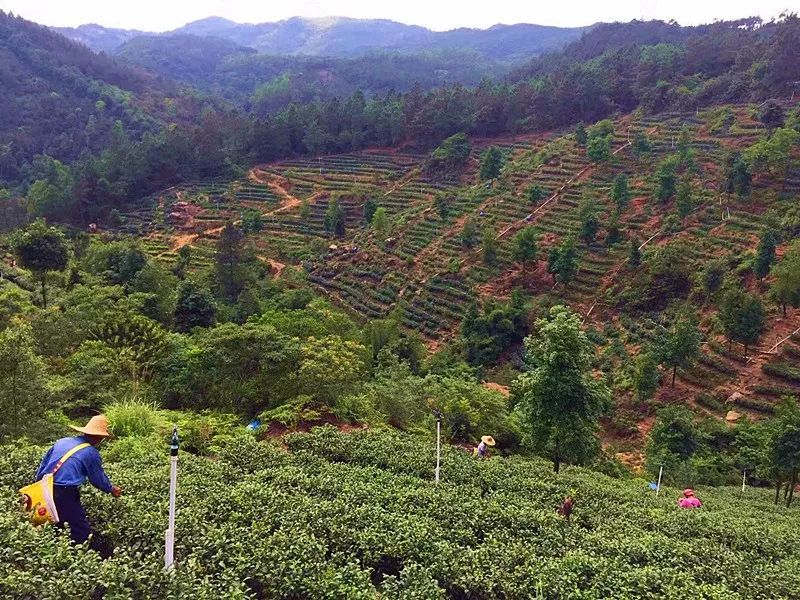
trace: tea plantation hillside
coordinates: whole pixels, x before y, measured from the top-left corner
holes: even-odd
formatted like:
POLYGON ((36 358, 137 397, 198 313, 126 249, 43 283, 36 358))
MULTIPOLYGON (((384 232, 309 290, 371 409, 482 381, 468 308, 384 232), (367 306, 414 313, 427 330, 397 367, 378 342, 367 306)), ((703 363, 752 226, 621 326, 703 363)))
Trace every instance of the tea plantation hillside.
POLYGON ((432 598, 477 599, 548 598, 796 598, 800 589, 800 512, 771 505, 768 491, 701 487, 702 510, 678 510, 676 489, 664 488, 657 498, 642 479, 616 480, 582 468, 569 468, 555 475, 549 463, 521 458, 478 460, 455 448, 444 452, 441 485, 432 482, 433 448, 431 439, 368 430, 345 434, 328 427, 286 436, 283 447, 235 434, 210 458, 181 453, 180 463, 175 571, 163 573, 163 533, 166 526, 168 463, 160 438, 129 438, 114 442, 105 450, 108 474, 127 491, 119 501, 91 492, 84 497, 99 534, 93 543, 101 552, 74 547, 52 528, 34 529, 16 507, 14 489, 29 481, 43 448, 5 447, 0 455, 0 536, 0 596, 7 598, 127 598, 131 597, 254 598, 432 598), (556 514, 555 508, 566 494, 574 495, 577 504, 569 524, 556 514))
MULTIPOLYGON (((398 315, 404 327, 422 334, 433 351, 464 334, 464 319, 490 313, 498 302, 509 301, 516 290, 539 306, 565 302, 582 315, 609 370, 657 343, 674 321, 674 305, 688 300, 699 314, 702 348, 695 361, 676 368, 676 382, 658 392, 666 402, 679 397, 701 415, 724 417, 729 409, 757 417, 771 414, 779 397, 799 392, 800 312, 783 312, 770 294, 771 274, 758 281, 752 269, 762 237, 775 234, 780 257, 796 232, 796 204, 800 186, 797 145, 790 142, 782 161, 771 162, 753 150, 774 139, 762 120, 763 105, 725 105, 701 111, 643 116, 635 113, 588 127, 588 136, 601 140, 599 156, 573 130, 507 138, 471 140, 473 151, 463 170, 444 177, 426 155, 384 150, 292 160, 256 167, 243 180, 199 183, 172 189, 142 202, 138 210, 121 216, 121 231, 143 235, 150 255, 172 265, 181 246, 192 245, 197 268, 209 265, 222 225, 228 220, 240 221, 259 256, 279 274, 287 264, 297 267, 318 291, 362 321, 398 315), (729 344, 719 317, 722 281, 736 279, 762 300, 766 311, 764 327, 747 356, 742 346, 729 344), (496 180, 480 181, 478 163, 489 146, 499 150, 504 164, 496 180), (518 233, 533 230, 539 254, 527 265, 514 254, 518 233), (747 189, 732 189, 731 164, 744 154, 755 166, 747 175, 747 189), (574 258, 571 268, 560 274, 552 256, 567 243, 574 258), (631 247, 636 246, 639 263, 632 264, 631 247)), ((797 106, 786 101, 775 110, 796 120, 797 106)), ((505 344, 505 360, 521 365, 512 348, 522 337, 505 344)))

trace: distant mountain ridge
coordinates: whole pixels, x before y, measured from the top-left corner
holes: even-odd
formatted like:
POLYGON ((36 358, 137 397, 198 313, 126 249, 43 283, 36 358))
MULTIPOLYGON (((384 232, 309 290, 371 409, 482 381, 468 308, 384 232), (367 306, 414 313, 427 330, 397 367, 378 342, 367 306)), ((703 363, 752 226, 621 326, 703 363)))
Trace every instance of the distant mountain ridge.
POLYGON ((96 50, 116 54, 126 42, 139 36, 167 36, 185 34, 206 37, 216 37, 266 54, 355 57, 377 50, 411 53, 440 50, 472 50, 491 60, 511 62, 524 60, 547 51, 556 50, 579 37, 588 27, 564 28, 531 24, 495 25, 487 29, 461 28, 443 32, 436 32, 420 26, 408 25, 384 19, 357 19, 341 17, 331 17, 311 19, 296 17, 276 22, 255 24, 241 24, 219 17, 208 17, 185 25, 175 30, 159 34, 136 30, 107 28, 96 24, 88 24, 73 28, 52 28, 57 31, 96 50))

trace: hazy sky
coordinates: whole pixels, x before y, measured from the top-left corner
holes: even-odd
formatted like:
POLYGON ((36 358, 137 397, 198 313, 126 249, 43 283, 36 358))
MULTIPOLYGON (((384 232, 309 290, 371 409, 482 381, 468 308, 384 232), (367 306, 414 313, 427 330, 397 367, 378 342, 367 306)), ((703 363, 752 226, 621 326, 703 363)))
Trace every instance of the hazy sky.
POLYGON ((239 22, 255 23, 279 20, 293 16, 317 17, 328 16, 342 16, 366 18, 387 18, 405 23, 423 25, 436 30, 444 30, 462 26, 484 28, 497 23, 530 23, 564 26, 586 25, 600 21, 627 21, 633 19, 674 19, 682 24, 695 24, 757 15, 769 20, 786 10, 800 11, 800 0, 612 0, 604 2, 593 0, 392 0, 300 0, 279 2, 274 0, 194 0, 190 1, 156 0, 0 0, 0 9, 46 25, 73 26, 85 23, 98 23, 105 26, 160 31, 174 29, 188 22, 209 16, 221 16, 239 22))

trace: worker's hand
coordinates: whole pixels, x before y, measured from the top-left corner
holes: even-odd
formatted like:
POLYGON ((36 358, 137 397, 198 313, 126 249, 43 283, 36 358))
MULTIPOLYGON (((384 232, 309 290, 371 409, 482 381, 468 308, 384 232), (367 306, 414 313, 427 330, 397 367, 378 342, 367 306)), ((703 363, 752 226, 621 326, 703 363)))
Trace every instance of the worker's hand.
POLYGON ((121 496, 122 494, 122 490, 119 486, 113 485, 112 484, 112 488, 111 493, 113 497, 117 498, 121 496))

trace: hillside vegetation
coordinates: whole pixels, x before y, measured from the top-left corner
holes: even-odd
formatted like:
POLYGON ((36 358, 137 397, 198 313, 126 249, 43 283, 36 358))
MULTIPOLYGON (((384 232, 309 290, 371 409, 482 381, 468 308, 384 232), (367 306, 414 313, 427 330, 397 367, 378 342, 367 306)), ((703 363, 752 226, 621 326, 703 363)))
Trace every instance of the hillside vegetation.
POLYGON ((92 543, 100 552, 69 547, 68 539, 49 527, 39 532, 21 519, 13 505, 13 490, 28 482, 40 448, 5 448, 0 457, 0 530, 6 543, 0 551, 0 592, 6 597, 48 597, 66 594, 74 598, 190 595, 194 598, 554 598, 743 598, 791 598, 800 590, 798 512, 772 507, 766 494, 754 489, 700 489, 703 510, 678 510, 675 499, 679 490, 664 487, 658 498, 641 479, 622 481, 576 467, 556 475, 540 461, 494 458, 481 462, 456 449, 444 452, 441 485, 432 483, 433 440, 378 432, 339 433, 330 427, 285 437, 287 451, 238 433, 220 444, 213 459, 181 453, 174 573, 164 574, 161 558, 167 506, 167 460, 152 450, 164 439, 128 438, 112 443, 105 452, 109 473, 127 492, 118 502, 87 493, 88 509, 100 532, 92 543), (577 501, 569 524, 555 513, 559 501, 570 493, 577 501))

